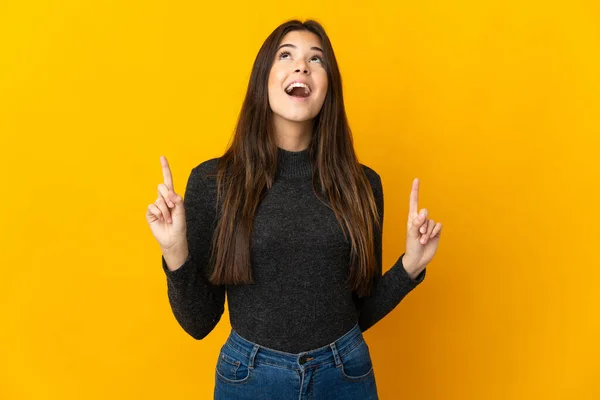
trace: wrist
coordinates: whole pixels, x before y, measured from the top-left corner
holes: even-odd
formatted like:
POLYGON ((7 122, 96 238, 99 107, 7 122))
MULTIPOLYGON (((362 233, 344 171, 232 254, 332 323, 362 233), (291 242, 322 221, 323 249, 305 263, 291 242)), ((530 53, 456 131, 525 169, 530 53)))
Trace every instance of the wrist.
POLYGON ((410 256, 405 253, 403 257, 402 258, 402 265, 403 265, 406 272, 409 277, 414 280, 420 273, 421 271, 418 267, 417 263, 410 256))
POLYGON ((172 244, 168 247, 164 247, 160 244, 160 249, 163 254, 175 254, 183 252, 187 252, 188 248, 187 238, 185 234, 177 240, 174 240, 172 244))
POLYGON ((162 249, 162 253, 166 263, 169 270, 173 271, 180 268, 186 261, 189 255, 189 251, 186 243, 180 246, 173 246, 167 249, 162 249))

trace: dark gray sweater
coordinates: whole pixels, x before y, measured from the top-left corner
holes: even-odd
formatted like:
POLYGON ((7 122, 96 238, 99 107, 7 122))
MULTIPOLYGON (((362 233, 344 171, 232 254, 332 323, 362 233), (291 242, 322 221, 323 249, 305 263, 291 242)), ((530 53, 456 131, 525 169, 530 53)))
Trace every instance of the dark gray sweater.
MULTIPOLYGON (((378 230, 374 236, 378 273, 370 296, 359 299, 345 284, 349 271, 350 245, 346 240, 332 210, 319 201, 313 192, 311 178, 312 171, 307 150, 293 152, 279 148, 278 172, 273 187, 269 190, 258 208, 251 238, 251 256, 254 284, 222 287, 210 284, 208 264, 216 220, 216 178, 205 175, 216 170, 217 157, 200 164, 191 171, 184 197, 189 255, 184 264, 176 271, 169 271, 162 257, 162 266, 167 278, 168 296, 174 316, 183 329, 194 338, 201 339, 210 333, 219 321, 223 312, 226 293, 232 328, 244 338, 269 348, 291 353, 298 353, 327 345, 348 331, 358 322, 363 332, 395 308, 405 296, 425 279, 425 270, 413 281, 402 266, 402 256, 382 277, 382 232, 378 230)), ((372 187, 379 211, 383 215, 383 191, 380 177, 375 171, 361 164, 372 187)))

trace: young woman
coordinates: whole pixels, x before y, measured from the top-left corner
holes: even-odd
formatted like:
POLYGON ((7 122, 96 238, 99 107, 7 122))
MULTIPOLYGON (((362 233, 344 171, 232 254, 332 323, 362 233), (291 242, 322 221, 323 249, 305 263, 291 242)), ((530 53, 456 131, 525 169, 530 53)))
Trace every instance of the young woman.
POLYGON ((162 264, 168 284, 168 297, 175 317, 184 330, 198 340, 209 334, 220 320, 227 297, 232 329, 215 365, 215 399, 377 399, 377 390, 371 357, 362 333, 389 313, 425 276, 425 268, 437 250, 442 225, 428 218, 426 209, 417 212, 419 181, 415 178, 410 197, 406 251, 382 277, 383 188, 379 174, 357 161, 344 108, 341 78, 330 40, 319 22, 291 20, 274 29, 257 54, 232 144, 222 157, 207 160, 192 169, 183 198, 175 192, 167 159, 161 156, 164 182, 158 185, 159 198, 147 208, 146 218, 162 252, 162 264))

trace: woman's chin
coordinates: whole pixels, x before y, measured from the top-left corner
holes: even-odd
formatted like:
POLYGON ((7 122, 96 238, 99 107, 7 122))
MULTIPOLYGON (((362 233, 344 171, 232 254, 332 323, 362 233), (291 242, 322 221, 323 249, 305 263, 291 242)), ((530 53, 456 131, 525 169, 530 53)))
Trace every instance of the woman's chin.
POLYGON ((280 114, 276 114, 275 112, 276 117, 289 123, 305 123, 310 122, 316 117, 314 116, 313 116, 309 113, 296 113, 280 114))

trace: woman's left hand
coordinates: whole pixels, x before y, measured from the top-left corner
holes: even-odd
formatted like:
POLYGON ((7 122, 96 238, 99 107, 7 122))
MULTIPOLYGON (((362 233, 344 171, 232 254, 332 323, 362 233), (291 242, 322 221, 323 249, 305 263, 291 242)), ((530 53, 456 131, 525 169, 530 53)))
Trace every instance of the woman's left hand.
POLYGON ((428 218, 428 209, 423 209, 418 213, 418 197, 420 181, 416 177, 413 182, 410 198, 407 230, 406 251, 402 261, 407 273, 414 279, 426 266, 431 261, 437 250, 438 246, 442 227, 441 223, 428 218))

